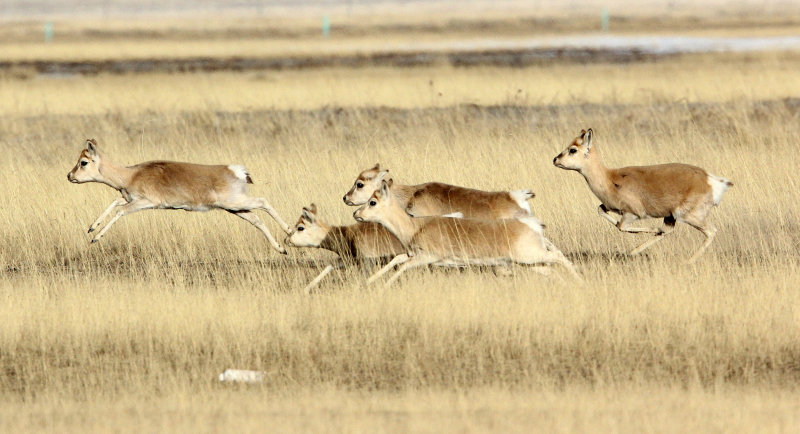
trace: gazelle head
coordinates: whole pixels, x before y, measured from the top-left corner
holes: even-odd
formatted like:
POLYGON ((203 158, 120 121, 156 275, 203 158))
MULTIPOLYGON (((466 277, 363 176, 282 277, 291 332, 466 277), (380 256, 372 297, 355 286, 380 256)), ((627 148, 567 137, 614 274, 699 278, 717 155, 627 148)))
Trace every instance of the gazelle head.
POLYGON ((381 170, 378 163, 374 167, 363 171, 358 176, 350 190, 344 195, 343 200, 348 206, 355 206, 365 204, 375 191, 379 189, 384 179, 391 179, 388 175, 389 170, 381 170))
POLYGON ((326 236, 330 228, 316 218, 317 209, 316 205, 312 203, 309 207, 304 207, 301 215, 291 233, 286 237, 285 244, 295 247, 319 247, 326 236))
POLYGON ((589 164, 592 147, 593 130, 591 128, 588 130, 582 130, 580 134, 572 142, 567 148, 554 158, 553 163, 556 167, 568 170, 581 170, 589 164))
POLYGON ((392 205, 392 199, 390 188, 393 182, 390 178, 388 182, 384 180, 367 201, 367 202, 354 212, 354 218, 360 222, 376 222, 380 223, 389 212, 392 205))
POLYGON ((73 183, 82 183, 96 181, 103 179, 99 169, 101 157, 95 139, 90 139, 86 141, 86 147, 81 153, 77 163, 67 176, 68 180, 73 183))

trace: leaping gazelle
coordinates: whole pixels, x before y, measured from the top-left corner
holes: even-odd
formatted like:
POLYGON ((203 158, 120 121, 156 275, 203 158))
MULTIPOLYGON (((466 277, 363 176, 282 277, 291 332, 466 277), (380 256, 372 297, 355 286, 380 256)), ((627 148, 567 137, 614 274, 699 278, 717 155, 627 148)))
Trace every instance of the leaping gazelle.
POLYGON ((554 165, 563 169, 577 171, 583 175, 591 190, 601 201, 598 211, 600 215, 616 226, 620 231, 634 233, 651 233, 656 235, 631 251, 632 256, 637 254, 659 241, 674 229, 676 222, 685 222, 703 233, 707 239, 687 262, 692 263, 698 259, 712 242, 717 231, 715 227, 706 221, 708 214, 714 206, 719 205, 726 190, 734 184, 727 179, 713 175, 698 167, 679 163, 609 169, 603 164, 599 150, 593 143, 593 129, 581 132, 553 161, 554 165), (664 225, 660 228, 630 227, 631 222, 643 218, 663 218, 664 225), (620 215, 619 220, 608 212, 613 212, 620 215))
POLYGON ((274 249, 285 255, 286 249, 278 243, 260 218, 251 210, 264 209, 276 220, 285 232, 289 234, 290 228, 264 198, 255 198, 247 195, 247 184, 253 182, 245 167, 240 165, 205 165, 166 161, 151 161, 128 167, 115 164, 99 151, 96 140, 90 139, 81 153, 77 164, 66 176, 71 183, 100 182, 118 190, 122 196, 114 201, 89 228, 88 233, 95 231, 103 221, 115 208, 119 208, 112 219, 92 239, 92 243, 99 241, 113 224, 123 216, 145 209, 181 209, 189 211, 207 211, 215 208, 225 210, 253 224, 265 235, 274 249))

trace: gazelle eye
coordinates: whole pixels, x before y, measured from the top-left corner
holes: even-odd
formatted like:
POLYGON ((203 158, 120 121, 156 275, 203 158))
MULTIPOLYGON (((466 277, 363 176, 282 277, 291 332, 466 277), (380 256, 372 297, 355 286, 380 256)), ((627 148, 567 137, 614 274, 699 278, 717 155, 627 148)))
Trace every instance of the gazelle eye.
POLYGON ((374 207, 375 206, 377 205, 377 201, 375 200, 370 200, 369 205, 374 207))
POLYGON ((362 182, 358 182, 356 185, 357 188, 360 189, 364 187, 364 184, 362 182))
POLYGON ((84 160, 85 161, 81 161, 81 163, 80 163, 82 167, 87 165, 88 163, 88 162, 84 160))
POLYGON ((298 232, 300 232, 304 231, 305 228, 303 226, 299 226, 297 229, 298 232))
POLYGON ((576 153, 577 151, 577 149, 573 148, 571 149, 570 149, 569 153, 572 154, 576 153))

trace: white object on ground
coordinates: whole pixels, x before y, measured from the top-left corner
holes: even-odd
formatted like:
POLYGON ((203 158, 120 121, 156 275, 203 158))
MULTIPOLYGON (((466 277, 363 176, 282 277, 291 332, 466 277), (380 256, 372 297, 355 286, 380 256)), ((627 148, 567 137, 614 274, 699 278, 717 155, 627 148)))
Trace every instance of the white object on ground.
POLYGON ((236 382, 252 384, 264 382, 268 372, 262 371, 231 369, 226 369, 223 373, 219 375, 219 381, 224 382, 236 382))

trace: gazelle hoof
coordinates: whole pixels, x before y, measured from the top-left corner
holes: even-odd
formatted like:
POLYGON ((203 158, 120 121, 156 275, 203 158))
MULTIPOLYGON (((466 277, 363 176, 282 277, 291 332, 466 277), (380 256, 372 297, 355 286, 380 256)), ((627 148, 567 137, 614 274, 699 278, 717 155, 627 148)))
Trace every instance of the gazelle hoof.
POLYGON ((90 233, 94 231, 95 229, 94 227, 90 227, 87 232, 88 233, 90 233))

